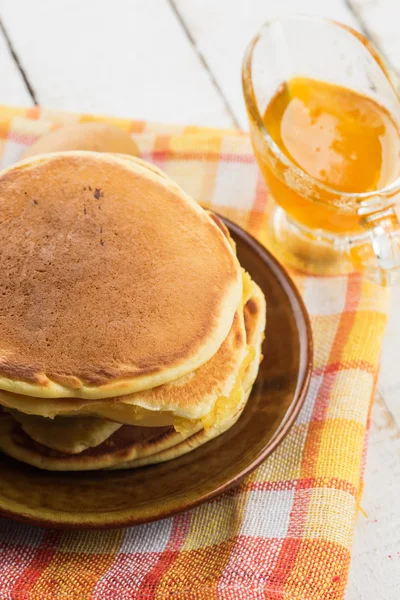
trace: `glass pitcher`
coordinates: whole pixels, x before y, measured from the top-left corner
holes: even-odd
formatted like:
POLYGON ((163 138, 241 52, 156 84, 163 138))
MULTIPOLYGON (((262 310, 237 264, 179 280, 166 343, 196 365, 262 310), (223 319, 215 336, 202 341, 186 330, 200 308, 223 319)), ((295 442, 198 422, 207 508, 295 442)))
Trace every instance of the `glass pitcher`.
POLYGON ((245 53, 242 76, 244 93, 254 151, 272 196, 267 236, 269 248, 287 264, 303 271, 324 275, 347 273, 362 269, 370 279, 383 285, 390 285, 400 278, 400 226, 396 207, 400 201, 400 158, 397 178, 387 186, 373 192, 353 193, 338 191, 307 174, 285 155, 271 137, 264 123, 263 116, 267 107, 281 85, 295 77, 304 77, 341 86, 355 91, 374 100, 386 109, 400 129, 400 101, 383 61, 369 41, 351 28, 326 19, 296 16, 271 20, 265 24, 250 43, 245 53))

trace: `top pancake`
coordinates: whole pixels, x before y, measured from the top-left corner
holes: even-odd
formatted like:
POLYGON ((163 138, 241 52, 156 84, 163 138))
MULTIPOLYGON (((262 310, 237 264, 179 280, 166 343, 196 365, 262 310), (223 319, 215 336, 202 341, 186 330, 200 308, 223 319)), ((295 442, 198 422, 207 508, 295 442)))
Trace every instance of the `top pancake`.
POLYGON ((104 154, 85 152, 68 152, 38 156, 20 163, 0 173, 0 252, 2 267, 0 286, 0 389, 37 397, 105 398, 135 392, 168 382, 196 369, 214 355, 228 334, 242 295, 241 268, 227 239, 210 217, 175 184, 135 161, 104 154))

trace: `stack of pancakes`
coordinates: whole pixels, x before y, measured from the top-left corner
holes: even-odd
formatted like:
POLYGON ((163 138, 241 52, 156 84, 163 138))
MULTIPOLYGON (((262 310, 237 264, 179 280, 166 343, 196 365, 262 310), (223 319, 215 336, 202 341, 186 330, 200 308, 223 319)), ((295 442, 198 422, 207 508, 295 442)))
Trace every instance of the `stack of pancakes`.
POLYGON ((215 216, 203 210, 160 170, 134 157, 92 152, 64 152, 32 157, 0 173, 0 247, 2 270, 0 281, 0 450, 14 458, 39 468, 59 471, 130 468, 169 460, 192 450, 227 430, 237 421, 245 405, 258 372, 265 325, 265 300, 261 291, 240 266, 227 229, 215 216))

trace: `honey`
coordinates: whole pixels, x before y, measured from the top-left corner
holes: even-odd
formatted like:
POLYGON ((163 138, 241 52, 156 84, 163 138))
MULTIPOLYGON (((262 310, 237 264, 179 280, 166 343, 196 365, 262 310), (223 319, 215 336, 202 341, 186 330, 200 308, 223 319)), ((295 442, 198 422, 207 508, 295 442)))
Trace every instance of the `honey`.
POLYGON ((397 179, 400 169, 400 136, 399 127, 389 112, 372 98, 364 96, 353 90, 322 81, 298 77, 290 80, 281 86, 267 106, 263 118, 267 131, 283 155, 302 172, 310 176, 314 182, 305 193, 288 178, 288 164, 278 159, 273 161, 255 145, 255 151, 268 185, 275 199, 294 220, 310 228, 334 232, 353 232, 362 227, 357 214, 340 213, 329 206, 330 201, 339 194, 346 202, 345 194, 373 192, 381 189, 397 179), (313 200, 321 200, 329 205, 320 204, 313 200))

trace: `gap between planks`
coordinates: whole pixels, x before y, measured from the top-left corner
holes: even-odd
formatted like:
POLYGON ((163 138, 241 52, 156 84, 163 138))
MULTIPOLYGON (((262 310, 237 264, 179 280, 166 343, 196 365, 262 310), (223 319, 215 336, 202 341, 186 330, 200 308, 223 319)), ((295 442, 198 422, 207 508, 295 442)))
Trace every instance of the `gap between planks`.
MULTIPOLYGON (((343 0, 345 4, 354 17, 357 22, 361 32, 366 37, 373 42, 374 45, 377 49, 384 59, 385 63, 389 66, 392 71, 394 71, 390 60, 379 41, 378 37, 371 29, 367 24, 362 16, 358 3, 354 0, 343 0)), ((396 82, 397 88, 399 84, 396 80, 396 82)))
POLYGON ((32 85, 21 63, 6 29, 1 19, 0 20, 0 31, 3 35, 11 56, 15 63, 17 68, 21 75, 28 92, 36 106, 38 103, 36 95, 32 85))
POLYGON ((176 5, 174 0, 166 0, 184 32, 187 38, 197 55, 202 65, 209 75, 210 80, 216 91, 219 95, 234 125, 237 129, 241 129, 240 125, 229 102, 217 80, 206 59, 196 43, 186 22, 183 16, 176 5))

